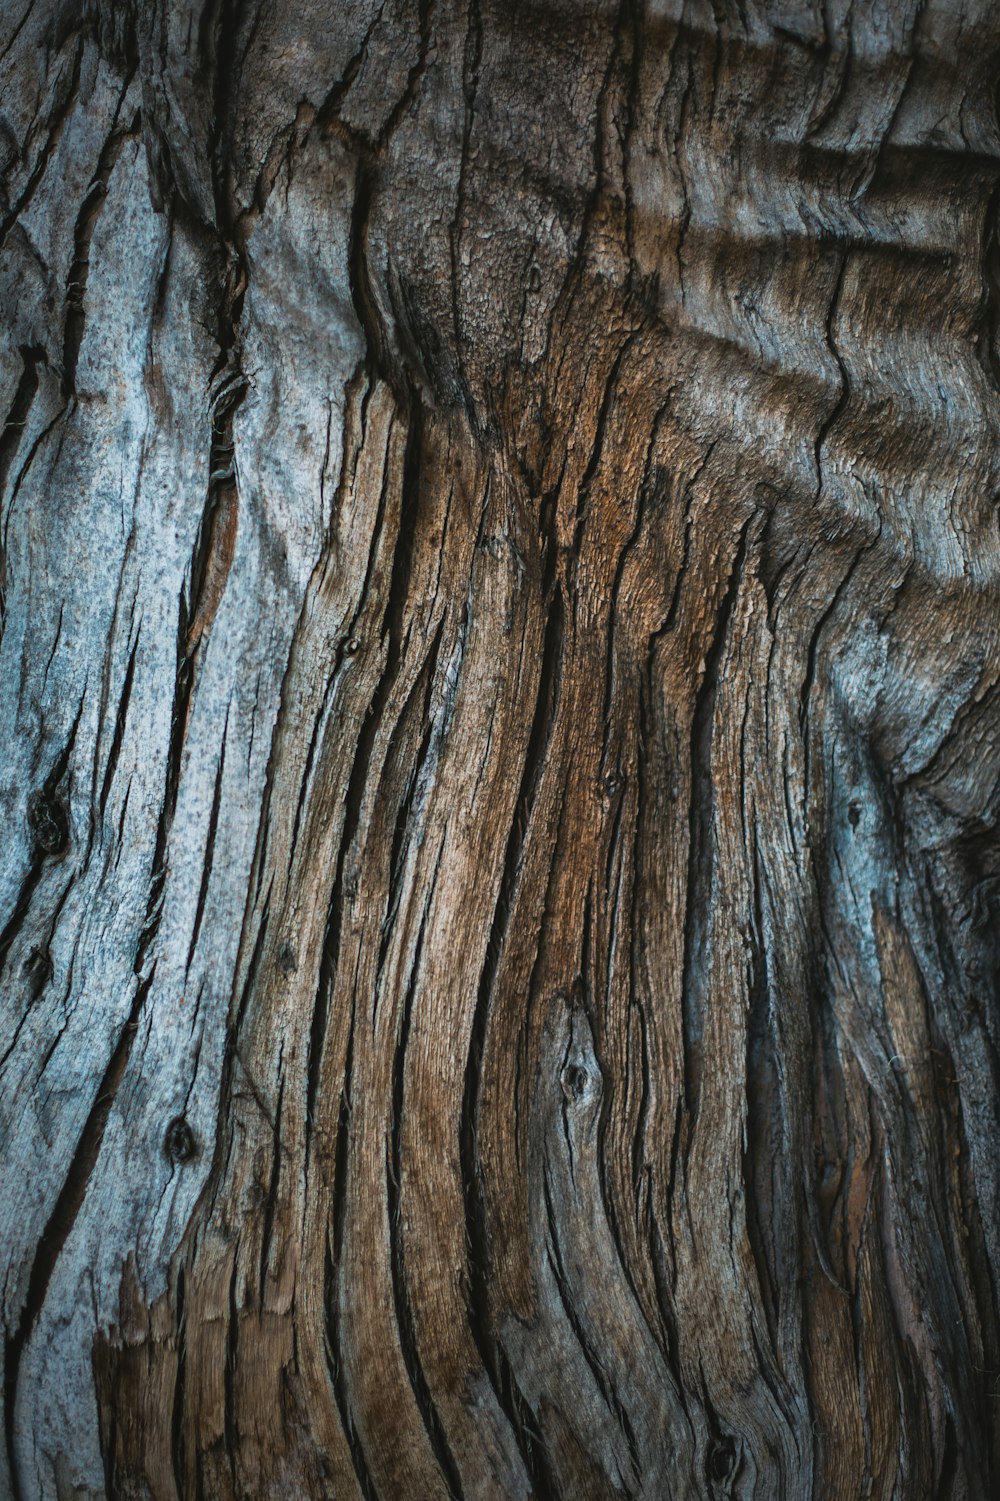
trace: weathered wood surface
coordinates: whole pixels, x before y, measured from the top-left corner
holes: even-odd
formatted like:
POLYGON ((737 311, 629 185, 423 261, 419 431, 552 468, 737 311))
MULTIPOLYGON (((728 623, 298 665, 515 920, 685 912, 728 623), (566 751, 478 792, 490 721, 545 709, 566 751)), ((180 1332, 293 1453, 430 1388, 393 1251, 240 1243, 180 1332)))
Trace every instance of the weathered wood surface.
POLYGON ((982 1501, 997 1477, 1000 1088, 997 934, 1000 618, 997 184, 1000 11, 986 0, 468 0, 4 2, 0 7, 2 209, 0 815, 5 1438, 0 1494, 38 1498, 790 1498, 982 1501))

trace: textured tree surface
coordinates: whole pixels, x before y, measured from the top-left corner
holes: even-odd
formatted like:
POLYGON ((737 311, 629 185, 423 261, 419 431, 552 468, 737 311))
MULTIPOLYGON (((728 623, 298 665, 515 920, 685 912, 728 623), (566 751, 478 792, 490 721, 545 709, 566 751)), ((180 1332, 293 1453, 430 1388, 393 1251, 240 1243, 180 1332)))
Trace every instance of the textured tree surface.
POLYGON ((986 0, 624 0, 0 0, 0 388, 0 983, 2 990, 3 1497, 404 1501, 487 1498, 982 1501, 994 1493, 1000 1437, 1000 928, 1000 254, 999 9, 986 0))

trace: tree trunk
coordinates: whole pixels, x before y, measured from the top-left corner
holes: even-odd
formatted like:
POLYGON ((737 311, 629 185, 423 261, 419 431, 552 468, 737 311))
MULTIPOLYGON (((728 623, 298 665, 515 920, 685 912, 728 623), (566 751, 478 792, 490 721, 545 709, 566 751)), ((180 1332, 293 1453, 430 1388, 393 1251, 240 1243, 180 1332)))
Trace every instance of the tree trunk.
POLYGON ((2 204, 0 810, 5 1441, 0 1496, 39 1498, 342 1498, 346 1501, 542 1498, 983 1500, 997 1480, 999 1359, 1000 423, 997 70, 1000 10, 981 0, 344 0, 4 0, 0 22, 2 204))

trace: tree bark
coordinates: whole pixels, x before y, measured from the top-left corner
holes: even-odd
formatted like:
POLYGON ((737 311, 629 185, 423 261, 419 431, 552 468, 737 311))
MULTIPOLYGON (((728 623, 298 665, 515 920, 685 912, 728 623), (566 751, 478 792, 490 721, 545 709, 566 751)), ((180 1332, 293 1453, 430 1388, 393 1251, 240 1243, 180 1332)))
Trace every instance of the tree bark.
POLYGON ((22 1501, 75 1498, 647 1498, 982 1501, 998 1477, 1000 682, 997 9, 983 0, 309 0, 6 0, 0 11, 1 408, 0 867, 5 1438, 0 1494, 22 1501))

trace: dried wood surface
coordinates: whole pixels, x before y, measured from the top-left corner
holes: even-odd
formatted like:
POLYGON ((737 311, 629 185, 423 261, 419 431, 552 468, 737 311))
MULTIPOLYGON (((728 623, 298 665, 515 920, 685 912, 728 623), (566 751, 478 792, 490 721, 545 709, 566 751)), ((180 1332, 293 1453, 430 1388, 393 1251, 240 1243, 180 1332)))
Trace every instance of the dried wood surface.
POLYGON ((998 1479, 1000 539, 998 7, 984 0, 177 0, 0 2, 0 631, 0 1212, 5 1418, 0 1494, 18 1501, 271 1498, 985 1501, 998 1479))

